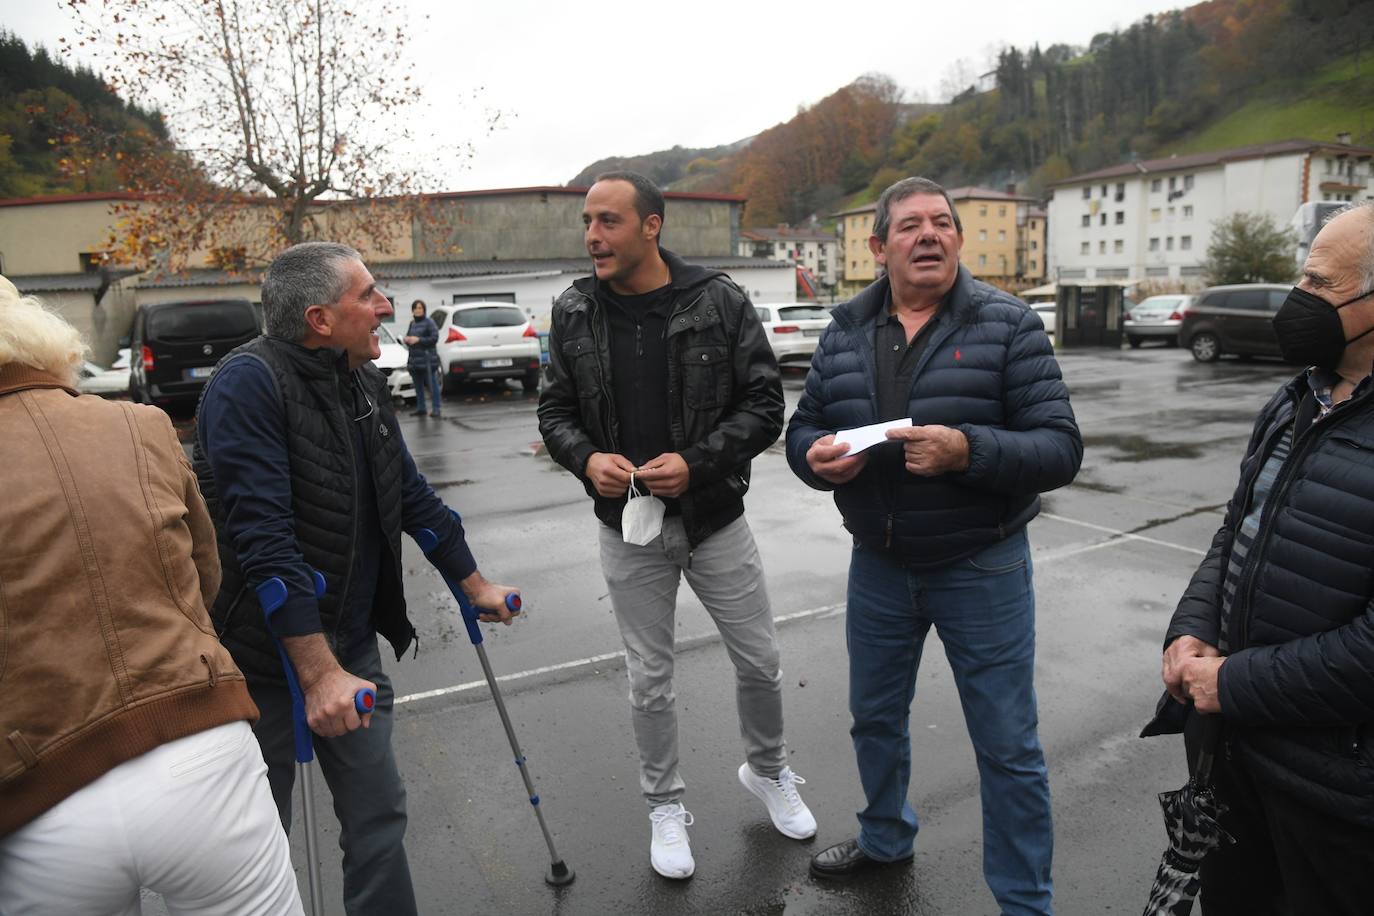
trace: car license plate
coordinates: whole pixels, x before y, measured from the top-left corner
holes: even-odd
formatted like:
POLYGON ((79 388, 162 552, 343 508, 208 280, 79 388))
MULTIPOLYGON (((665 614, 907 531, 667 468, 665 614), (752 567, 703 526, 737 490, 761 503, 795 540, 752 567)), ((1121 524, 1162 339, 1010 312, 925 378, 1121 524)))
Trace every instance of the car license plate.
POLYGON ((494 368, 509 367, 513 365, 513 359, 509 358, 500 358, 498 359, 488 359, 480 361, 480 368, 494 368))
POLYGON ((819 337, 822 333, 821 329, 808 329, 803 331, 804 337, 819 337))
POLYGON ((210 378, 214 367, 195 367, 188 370, 187 374, 189 378, 194 379, 210 378))

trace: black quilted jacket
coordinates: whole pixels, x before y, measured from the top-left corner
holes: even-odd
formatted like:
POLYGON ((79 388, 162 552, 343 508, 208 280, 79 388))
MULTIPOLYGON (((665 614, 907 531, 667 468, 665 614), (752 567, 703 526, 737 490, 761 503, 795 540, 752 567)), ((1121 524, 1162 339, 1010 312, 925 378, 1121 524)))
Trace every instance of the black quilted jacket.
MULTIPOLYGON (((1368 745, 1374 720, 1374 461, 1374 389, 1366 389, 1299 434, 1264 506, 1258 537, 1242 572, 1230 622, 1231 654, 1219 671, 1221 709, 1232 735, 1231 745, 1258 778, 1328 814, 1374 829, 1374 761, 1368 745)), ((1235 530, 1241 522, 1251 486, 1284 427, 1292 425, 1307 380, 1302 374, 1278 391, 1259 415, 1224 522, 1178 605, 1164 643, 1187 634, 1216 645, 1221 591, 1235 530)))
POLYGON ((828 433, 877 422, 875 319, 887 302, 888 280, 881 279, 832 312, 833 320, 820 339, 802 397, 787 430, 787 456, 794 473, 815 489, 832 490, 847 529, 866 546, 893 552, 912 568, 938 568, 969 556, 1023 527, 1039 510, 1039 493, 1071 483, 1081 463, 1083 445, 1060 371, 1040 318, 1018 299, 972 277, 962 266, 947 306, 948 318, 936 329, 914 372, 909 406, 916 425, 944 425, 963 431, 970 444, 970 464, 966 471, 924 478, 901 471, 901 480, 891 481, 872 463, 853 480, 838 488, 813 474, 804 458, 811 444, 828 433))

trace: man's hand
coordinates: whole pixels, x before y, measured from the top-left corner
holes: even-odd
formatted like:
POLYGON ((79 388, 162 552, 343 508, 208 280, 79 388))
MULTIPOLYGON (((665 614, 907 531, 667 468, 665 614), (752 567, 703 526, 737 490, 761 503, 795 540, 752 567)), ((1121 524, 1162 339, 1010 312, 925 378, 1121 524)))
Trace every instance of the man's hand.
POLYGON ((1163 655, 1162 668, 1162 680, 1170 696, 1180 703, 1186 703, 1189 697, 1183 682, 1183 670, 1185 662, 1197 658, 1219 658, 1220 654, 1217 648, 1193 636, 1182 636, 1170 643, 1163 655))
POLYGON ((1223 657, 1195 657, 1185 659, 1180 666, 1182 690, 1192 701, 1197 712, 1207 714, 1218 714, 1222 712, 1219 697, 1219 669, 1227 660, 1223 657))
POLYGON ((939 424, 891 429, 885 433, 888 440, 903 440, 905 467, 909 473, 921 476, 934 476, 948 472, 960 472, 969 468, 969 441, 961 431, 939 424))
POLYGON ((637 479, 646 484, 653 495, 668 497, 679 497, 688 489, 690 470, 685 461, 678 452, 660 454, 636 470, 637 479))
POLYGON ((602 497, 614 498, 624 496, 627 492, 630 480, 630 474, 636 470, 635 466, 622 455, 611 453, 595 452, 589 458, 586 465, 585 474, 602 497))
POLYGON ((307 724, 313 732, 324 737, 336 737, 370 724, 371 713, 360 715, 355 708, 355 695, 363 688, 377 689, 375 684, 350 674, 339 665, 322 634, 317 633, 304 636, 282 638, 282 643, 290 657, 304 695, 307 724))
POLYGON ((853 479, 866 465, 868 455, 866 451, 847 458, 843 457, 849 449, 849 444, 844 442, 836 442, 834 434, 829 434, 816 440, 809 448, 806 454, 806 459, 809 467, 816 475, 833 484, 844 484, 853 479))
POLYGON ((506 596, 513 593, 519 596, 519 589, 489 582, 479 571, 475 571, 459 583, 465 593, 474 606, 490 613, 479 613, 479 620, 486 622, 501 622, 509 626, 519 611, 512 612, 506 605, 506 596))

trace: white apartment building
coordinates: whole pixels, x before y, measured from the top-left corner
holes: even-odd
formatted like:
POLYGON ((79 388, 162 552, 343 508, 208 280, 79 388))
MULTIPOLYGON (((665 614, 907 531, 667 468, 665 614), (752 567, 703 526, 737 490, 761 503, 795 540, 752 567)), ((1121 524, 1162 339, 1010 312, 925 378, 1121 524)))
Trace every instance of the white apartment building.
POLYGON ((1198 154, 1132 162, 1071 177, 1052 186, 1048 214, 1051 279, 1066 281, 1151 281, 1193 288, 1202 285, 1205 259, 1215 221, 1240 211, 1269 213, 1277 227, 1287 227, 1301 203, 1313 200, 1353 201, 1374 198, 1374 149, 1306 140, 1290 140, 1198 154))
POLYGON ((798 264, 804 267, 827 288, 834 288, 839 276, 839 241, 836 236, 816 229, 780 226, 775 229, 746 229, 739 232, 736 255, 747 258, 764 258, 798 264))

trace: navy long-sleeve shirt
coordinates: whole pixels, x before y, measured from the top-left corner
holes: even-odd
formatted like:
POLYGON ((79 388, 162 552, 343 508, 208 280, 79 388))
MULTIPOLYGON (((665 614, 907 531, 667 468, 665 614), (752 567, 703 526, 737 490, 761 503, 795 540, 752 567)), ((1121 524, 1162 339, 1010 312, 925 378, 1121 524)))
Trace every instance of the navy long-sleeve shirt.
MULTIPOLYGON (((291 484, 284 411, 269 369, 257 359, 238 358, 218 369, 208 386, 197 417, 199 439, 213 470, 226 530, 251 589, 275 575, 287 586, 287 600, 273 616, 273 630, 280 636, 306 635, 323 631, 310 571, 295 536, 291 499, 291 484)), ((339 647, 344 651, 372 634, 371 611, 384 549, 368 460, 360 440, 355 452, 360 497, 371 502, 363 510, 347 602, 341 610, 339 647)), ((402 440, 402 528, 412 535, 423 527, 434 531, 440 539, 440 553, 435 558, 436 567, 456 582, 477 570, 461 524, 429 486, 402 440)))

